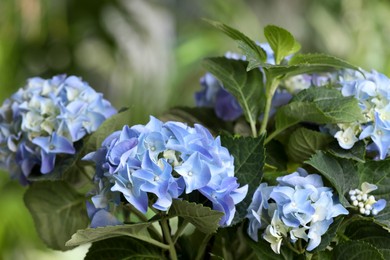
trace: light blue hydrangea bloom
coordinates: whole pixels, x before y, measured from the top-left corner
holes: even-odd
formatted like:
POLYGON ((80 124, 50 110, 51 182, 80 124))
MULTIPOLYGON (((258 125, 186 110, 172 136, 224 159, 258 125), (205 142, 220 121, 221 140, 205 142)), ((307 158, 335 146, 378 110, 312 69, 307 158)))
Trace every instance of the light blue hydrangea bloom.
POLYGON ((11 176, 18 179, 23 183, 27 183, 27 178, 35 168, 37 172, 44 174, 50 173, 53 169, 58 154, 72 154, 76 152, 74 144, 86 135, 96 130, 104 120, 117 112, 107 100, 103 99, 102 93, 98 93, 78 77, 74 76, 59 75, 49 79, 44 79, 37 77, 29 79, 26 86, 20 89, 4 102, 0 109, 0 166, 10 172, 11 176))
POLYGON ((308 174, 306 170, 299 168, 296 172, 276 179, 280 183, 276 186, 268 186, 264 182, 260 185, 254 194, 252 202, 249 207, 247 217, 249 219, 248 234, 253 240, 258 241, 258 233, 260 229, 265 229, 263 236, 265 240, 271 243, 271 247, 275 253, 279 253, 283 238, 287 238, 294 244, 299 238, 306 241, 307 245, 306 249, 310 251, 316 248, 321 242, 321 237, 328 229, 336 216, 349 214, 348 212, 338 201, 331 188, 324 187, 321 176, 317 174, 308 174))
MULTIPOLYGON (((122 130, 115 132, 107 137, 98 151, 88 154, 84 159, 94 161, 96 165, 96 172, 95 179, 99 184, 103 180, 107 186, 105 190, 108 197, 108 192, 123 194, 126 201, 145 214, 149 206, 161 211, 168 211, 174 199, 180 198, 183 193, 187 194, 197 191, 210 200, 214 210, 223 211, 224 215, 219 224, 225 226, 230 224, 234 216, 236 204, 243 200, 247 192, 247 185, 240 188, 234 175, 234 169, 233 158, 225 147, 221 146, 220 137, 214 138, 207 129, 200 125, 196 125, 192 128, 182 123, 169 121, 164 123, 152 116, 146 125, 124 126, 122 130), (147 196, 151 194, 155 196, 147 196)), ((95 204, 96 209, 104 207, 95 204)), ((100 197, 100 193, 95 191, 96 196, 100 197)), ((99 186, 97 190, 102 190, 99 186)))

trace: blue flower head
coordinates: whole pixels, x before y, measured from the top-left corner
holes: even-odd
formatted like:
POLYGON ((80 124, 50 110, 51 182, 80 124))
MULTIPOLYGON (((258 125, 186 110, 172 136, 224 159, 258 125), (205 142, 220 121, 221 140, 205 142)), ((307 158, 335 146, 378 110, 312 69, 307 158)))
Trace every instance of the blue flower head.
POLYGON ((74 144, 86 135, 95 131, 101 123, 116 112, 107 100, 103 99, 102 94, 98 93, 78 77, 72 76, 61 75, 48 79, 44 79, 37 77, 29 79, 26 86, 20 89, 4 102, 0 109, 0 166, 10 172, 12 178, 17 178, 23 183, 27 183, 27 178, 35 168, 39 168, 39 172, 43 174, 50 173, 54 168, 57 155, 62 154, 72 154, 76 152, 74 144))
POLYGON ((229 153, 226 148, 221 146, 219 137, 214 138, 207 129, 200 125, 196 125, 192 128, 182 123, 169 121, 164 123, 152 116, 147 125, 124 126, 122 130, 113 133, 107 137, 99 150, 87 155, 85 159, 94 161, 96 165, 95 181, 100 182, 104 180, 108 191, 123 195, 127 202, 134 206, 139 212, 145 213, 149 206, 161 211, 168 211, 174 199, 180 198, 183 193, 187 194, 198 191, 211 201, 214 210, 222 211, 225 215, 220 222, 221 226, 229 225, 234 217, 235 205, 244 199, 247 192, 247 186, 240 187, 234 175, 234 169, 233 158, 229 153))
POLYGON ((317 247, 321 241, 321 237, 327 230, 335 217, 348 214, 348 212, 338 201, 331 188, 324 187, 321 176, 316 174, 308 174, 306 170, 299 168, 296 172, 276 179, 280 183, 276 186, 268 186, 264 183, 261 184, 254 194, 252 202, 249 207, 247 217, 249 219, 248 234, 253 240, 258 241, 258 233, 260 229, 266 228, 263 238, 271 243, 271 248, 277 253, 279 253, 283 237, 288 237, 293 244, 300 238, 306 241, 307 245, 306 249, 310 251, 317 247))

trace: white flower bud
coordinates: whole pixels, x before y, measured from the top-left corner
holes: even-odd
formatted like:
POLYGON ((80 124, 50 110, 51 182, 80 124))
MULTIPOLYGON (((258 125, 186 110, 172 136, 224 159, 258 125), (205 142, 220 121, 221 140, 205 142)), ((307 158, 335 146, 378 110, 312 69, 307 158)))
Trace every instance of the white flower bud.
POLYGON ((377 215, 378 213, 379 212, 375 209, 372 209, 372 213, 371 211, 372 215, 377 215))
POLYGON ((356 197, 358 201, 362 201, 362 195, 358 194, 360 195, 357 195, 356 197))
POLYGON ((364 203, 363 202, 359 202, 358 204, 359 208, 364 208, 364 203))
POLYGON ((365 210, 365 213, 364 214, 368 216, 369 214, 370 216, 370 210, 365 210))
POLYGON ((368 196, 367 194, 363 194, 362 196, 362 200, 365 201, 367 200, 368 196))
POLYGON ((352 196, 354 195, 350 196, 350 200, 352 201, 356 201, 357 200, 356 196, 352 196))
POLYGON ((352 206, 358 206, 358 203, 360 203, 356 200, 354 200, 352 204, 354 205, 352 206))
POLYGON ((361 214, 365 214, 366 210, 364 208, 360 208, 359 211, 361 214))
POLYGON ((356 193, 356 191, 354 190, 350 190, 349 193, 349 195, 355 195, 356 193))
POLYGON ((371 210, 372 208, 373 207, 369 204, 365 205, 365 207, 366 210, 371 210))

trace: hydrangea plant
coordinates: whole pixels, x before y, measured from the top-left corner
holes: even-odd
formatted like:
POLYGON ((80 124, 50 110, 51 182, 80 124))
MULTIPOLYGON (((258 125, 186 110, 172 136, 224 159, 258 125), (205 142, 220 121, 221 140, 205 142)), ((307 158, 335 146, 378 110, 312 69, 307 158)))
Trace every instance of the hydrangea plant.
POLYGON ((228 52, 222 57, 206 58, 203 64, 207 72, 201 80, 201 90, 195 94, 196 108, 178 107, 150 119, 146 124, 132 123, 130 108, 118 112, 100 95, 78 77, 57 76, 47 80, 36 78, 30 79, 27 86, 5 101, 0 111, 0 163, 12 176, 30 182, 24 199, 43 241, 51 248, 65 250, 92 242, 85 259, 124 259, 128 258, 175 259, 390 259, 390 210, 387 202, 390 198, 389 117, 390 81, 386 76, 375 71, 369 72, 330 55, 299 53, 300 45, 288 31, 272 24, 264 28, 265 43, 257 43, 235 29, 221 23, 208 22, 237 42, 243 54, 228 52))

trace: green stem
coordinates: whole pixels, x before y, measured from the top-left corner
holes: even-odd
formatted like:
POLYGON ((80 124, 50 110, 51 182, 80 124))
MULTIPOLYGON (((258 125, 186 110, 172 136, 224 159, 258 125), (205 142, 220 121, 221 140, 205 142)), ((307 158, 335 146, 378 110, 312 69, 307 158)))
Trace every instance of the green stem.
MULTIPOLYGON (((167 250, 171 249, 170 248, 170 245, 169 245, 162 243, 161 242, 149 237, 150 238, 144 239, 141 237, 135 237, 135 238, 146 242, 161 248, 167 250)), ((127 232, 126 234, 124 234, 122 235, 128 236, 127 232)))
POLYGON ((181 225, 180 225, 173 238, 173 242, 174 244, 178 241, 177 240, 181 235, 185 229, 186 227, 190 222, 186 220, 185 219, 181 225))
POLYGON ((292 245, 286 238, 284 241, 291 250, 296 253, 300 255, 301 254, 304 252, 298 250, 298 249, 293 246, 292 245))
MULTIPOLYGON (((273 132, 269 135, 267 137, 264 142, 264 144, 267 144, 269 142, 276 136, 281 132, 283 131, 274 130, 276 131, 273 132)), ((284 130, 283 128, 282 130, 284 130)))
POLYGON ((341 232, 337 232, 337 236, 339 237, 344 241, 349 241, 350 239, 350 238, 346 236, 346 235, 341 232))
POLYGON ((271 109, 272 101, 274 94, 279 84, 279 80, 275 79, 271 79, 271 82, 269 83, 269 87, 265 88, 267 89, 266 94, 266 103, 263 118, 261 125, 261 127, 259 133, 260 135, 266 133, 270 110, 271 109))
MULTIPOLYGON (((141 221, 145 222, 149 222, 149 221, 145 215, 134 207, 133 205, 129 204, 125 205, 130 208, 130 212, 134 213, 141 221)), ((162 240, 162 237, 160 233, 156 228, 156 227, 151 224, 148 228, 161 240, 162 240)))
POLYGON ((199 246, 197 255, 195 259, 196 260, 202 260, 205 253, 206 252, 204 252, 208 243, 212 236, 213 235, 209 234, 205 236, 203 240, 201 245, 199 246))
POLYGON ((164 237, 168 243, 169 247, 169 251, 171 259, 172 260, 177 260, 177 255, 176 251, 175 246, 172 240, 168 223, 168 221, 166 218, 162 218, 160 222, 162 229, 164 237))

